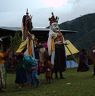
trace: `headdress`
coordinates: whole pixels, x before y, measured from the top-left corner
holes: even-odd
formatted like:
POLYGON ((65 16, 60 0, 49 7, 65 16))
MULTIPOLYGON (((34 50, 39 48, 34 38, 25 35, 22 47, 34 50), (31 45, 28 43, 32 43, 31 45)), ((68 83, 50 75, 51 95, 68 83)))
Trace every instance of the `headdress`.
POLYGON ((30 14, 28 12, 28 8, 26 11, 26 14, 30 14))
POLYGON ((50 25, 55 22, 59 23, 58 22, 58 18, 59 19, 57 16, 55 17, 52 11, 52 15, 49 19, 50 23, 50 25))

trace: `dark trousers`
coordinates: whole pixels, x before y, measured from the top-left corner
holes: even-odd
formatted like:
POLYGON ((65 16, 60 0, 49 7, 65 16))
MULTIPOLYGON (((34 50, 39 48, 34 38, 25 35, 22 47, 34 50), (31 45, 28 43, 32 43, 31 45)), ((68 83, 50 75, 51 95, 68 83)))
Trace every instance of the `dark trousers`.
POLYGON ((63 76, 62 72, 64 72, 66 67, 66 59, 65 48, 64 44, 56 44, 55 47, 55 55, 54 64, 55 78, 58 78, 58 72, 60 76, 60 78, 63 78, 63 76))
POLYGON ((59 73, 60 79, 64 78, 63 77, 62 71, 59 72, 58 71, 55 71, 55 78, 58 79, 58 73, 59 73))

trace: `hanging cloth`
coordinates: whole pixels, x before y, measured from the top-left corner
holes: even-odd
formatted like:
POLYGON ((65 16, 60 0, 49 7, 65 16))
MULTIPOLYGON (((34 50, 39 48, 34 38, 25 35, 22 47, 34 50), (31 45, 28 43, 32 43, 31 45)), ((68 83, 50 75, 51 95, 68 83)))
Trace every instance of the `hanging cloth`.
POLYGON ((28 53, 31 57, 32 53, 32 40, 29 40, 28 43, 28 53))

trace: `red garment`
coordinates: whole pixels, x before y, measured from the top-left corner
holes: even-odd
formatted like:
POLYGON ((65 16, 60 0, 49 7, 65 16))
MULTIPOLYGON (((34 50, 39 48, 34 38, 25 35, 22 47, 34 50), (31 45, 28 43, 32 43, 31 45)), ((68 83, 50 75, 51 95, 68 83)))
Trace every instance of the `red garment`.
POLYGON ((58 33, 56 39, 55 37, 55 42, 59 42, 63 44, 64 40, 63 34, 59 31, 60 32, 56 32, 58 33))

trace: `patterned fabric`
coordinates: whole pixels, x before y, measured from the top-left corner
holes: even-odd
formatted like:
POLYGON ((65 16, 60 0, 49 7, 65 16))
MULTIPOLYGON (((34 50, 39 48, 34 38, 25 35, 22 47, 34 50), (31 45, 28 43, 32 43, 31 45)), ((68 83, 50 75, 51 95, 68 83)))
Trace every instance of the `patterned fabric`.
POLYGON ((31 32, 32 26, 32 22, 31 21, 32 17, 27 14, 23 16, 22 21, 22 30, 23 38, 21 39, 26 40, 27 36, 28 36, 28 32, 31 32))
POLYGON ((52 15, 50 19, 49 17, 50 25, 55 22, 58 22, 58 17, 57 16, 55 17, 53 13, 52 11, 52 15))

